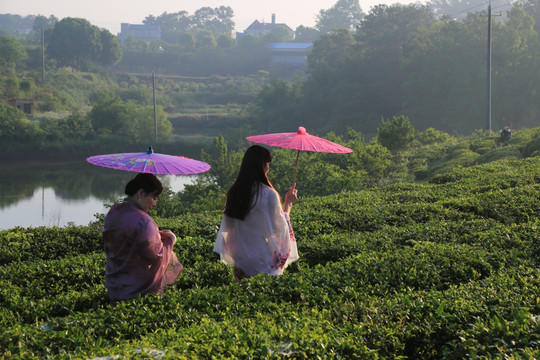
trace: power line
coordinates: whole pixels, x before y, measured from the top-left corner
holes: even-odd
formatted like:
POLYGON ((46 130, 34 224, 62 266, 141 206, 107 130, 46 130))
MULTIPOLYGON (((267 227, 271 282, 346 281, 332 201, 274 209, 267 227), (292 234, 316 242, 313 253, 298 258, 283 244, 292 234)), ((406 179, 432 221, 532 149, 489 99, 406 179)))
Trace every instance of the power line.
MULTIPOLYGON (((477 4, 464 9, 452 14, 447 15, 453 18, 459 17, 459 16, 468 14, 471 10, 479 8, 482 8, 489 5, 492 1, 485 1, 477 4)), ((510 3, 506 3, 506 4, 499 5, 496 7, 492 7, 492 10, 508 7, 508 9, 514 6, 510 3)))

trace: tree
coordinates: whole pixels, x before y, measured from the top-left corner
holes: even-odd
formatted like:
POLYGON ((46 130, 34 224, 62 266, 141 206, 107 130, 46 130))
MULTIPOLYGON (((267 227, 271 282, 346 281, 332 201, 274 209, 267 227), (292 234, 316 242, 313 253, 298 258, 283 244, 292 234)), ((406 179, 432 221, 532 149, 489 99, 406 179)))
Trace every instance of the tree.
POLYGON ((32 28, 33 33, 32 38, 37 42, 41 42, 42 36, 42 31, 44 32, 54 27, 54 25, 58 22, 58 18, 52 15, 48 18, 42 15, 39 15, 35 17, 32 28))
POLYGON ((357 103, 356 94, 350 89, 352 74, 346 72, 354 52, 355 41, 350 31, 346 29, 339 29, 334 32, 321 35, 314 45, 313 51, 308 57, 308 72, 309 76, 304 87, 304 98, 303 107, 306 125, 327 132, 331 130, 340 132, 345 131, 347 127, 354 123, 359 113, 350 106, 357 103))
POLYGON ((215 48, 217 44, 216 45, 216 41, 212 32, 208 30, 201 30, 196 33, 196 47, 199 48, 215 48))
POLYGON ((334 6, 326 10, 321 10, 317 16, 317 21, 315 27, 323 34, 339 29, 343 29, 354 30, 359 24, 364 15, 363 11, 362 11, 358 0, 338 0, 334 6))
POLYGON ((156 106, 156 120, 154 120, 154 111, 153 106, 141 106, 131 101, 130 101, 125 104, 126 111, 121 115, 126 118, 122 122, 128 126, 127 132, 130 139, 138 143, 151 142, 155 140, 155 127, 157 123, 157 133, 158 139, 164 140, 168 139, 172 133, 172 125, 161 105, 156 106))
MULTIPOLYGON (((119 96, 106 91, 103 91, 96 94, 96 100, 92 103, 93 107, 89 114, 90 119, 93 127, 98 134, 109 134, 123 136, 134 142, 145 142, 152 141, 155 135, 154 132, 155 126, 153 106, 142 106, 133 101, 124 102, 119 96)), ((166 139, 172 134, 172 125, 162 107, 158 106, 156 109, 158 133, 159 138, 166 139)))
POLYGON ((185 32, 178 35, 178 44, 183 48, 187 49, 191 49, 195 47, 196 42, 195 37, 192 33, 188 32, 185 32))
POLYGON ((261 41, 266 44, 277 42, 288 42, 292 40, 293 39, 292 35, 286 27, 282 25, 279 24, 272 28, 270 32, 263 35, 261 41))
POLYGON ((283 131, 284 128, 297 128, 300 124, 296 123, 299 107, 302 100, 300 84, 296 84, 276 79, 272 79, 270 83, 264 84, 252 105, 250 112, 254 118, 258 128, 265 131, 283 131))
POLYGON ((485 116, 485 85, 486 81, 485 46, 486 35, 482 29, 485 25, 485 19, 479 18, 466 22, 450 21, 437 23, 429 29, 425 29, 420 32, 402 70, 408 75, 403 83, 402 113, 409 117, 417 129, 422 130, 432 127, 447 131, 456 130, 462 133, 467 133, 483 127, 485 116))
POLYGON ((500 128, 519 122, 523 126, 536 126, 538 122, 540 95, 540 45, 538 33, 534 30, 535 20, 525 12, 523 8, 515 7, 510 11, 507 19, 493 36, 493 114, 494 123, 500 128))
POLYGON ((37 125, 27 120, 23 112, 14 107, 4 103, 0 103, 0 138, 3 144, 10 142, 21 141, 35 141, 42 133, 37 125))
POLYGON ((231 49, 234 45, 234 40, 230 35, 222 34, 218 37, 217 42, 217 47, 223 49, 231 49))
POLYGON ((303 26, 304 25, 301 25, 296 28, 294 42, 314 42, 319 38, 320 34, 320 33, 316 28, 303 26))
POLYGON ((179 35, 189 31, 193 28, 193 20, 186 10, 174 13, 169 13, 165 12, 157 17, 150 15, 143 20, 143 23, 147 25, 155 25, 159 26, 162 34, 161 39, 166 42, 171 43, 176 43, 179 35))
POLYGON ((223 136, 221 134, 213 140, 213 148, 208 152, 204 151, 204 148, 201 152, 201 160, 210 164, 212 169, 201 176, 207 181, 216 183, 221 189, 226 190, 232 185, 236 177, 241 159, 242 154, 238 154, 234 152, 230 152, 223 136))
POLYGON ((58 22, 58 18, 53 15, 52 15, 48 18, 42 15, 39 15, 35 17, 34 22, 32 28, 34 32, 40 34, 41 36, 41 31, 43 30, 47 30, 53 27, 58 22))
POLYGON ((535 26, 535 30, 539 35, 540 33, 540 0, 523 0, 521 1, 520 2, 520 6, 524 8, 527 14, 529 14, 535 21, 534 28, 535 26))
POLYGON ((91 121, 87 116, 76 112, 63 119, 55 119, 42 123, 42 128, 46 135, 46 141, 55 141, 60 142, 68 139, 71 141, 75 141, 83 139, 88 139, 92 137, 94 133, 91 121))
POLYGON ((94 61, 99 59, 102 50, 101 37, 99 28, 90 24, 87 20, 79 18, 68 18, 63 19, 55 25, 46 40, 47 44, 47 51, 48 55, 58 60, 62 65, 73 66, 79 68, 86 61, 94 61))
POLYGON ((196 10, 193 16, 193 23, 195 28, 202 30, 208 30, 216 34, 231 34, 234 27, 234 21, 231 19, 234 17, 234 13, 231 7, 225 6, 221 6, 218 8, 204 7, 196 10))
POLYGON ((383 120, 377 129, 377 139, 379 143, 394 153, 395 152, 405 149, 411 145, 415 139, 414 128, 409 119, 405 116, 397 116, 399 117, 394 117, 390 120, 383 120))
POLYGON ((146 17, 143 21, 144 24, 149 25, 158 25, 165 37, 167 33, 178 33, 185 32, 189 31, 192 27, 193 20, 187 11, 180 11, 175 13, 169 13, 165 12, 160 15, 161 16, 155 17, 151 15, 146 17))
POLYGON ((149 46, 147 42, 143 40, 138 40, 132 36, 128 36, 125 40, 123 46, 124 51, 129 52, 133 52, 144 53, 148 51, 149 51, 149 46))
POLYGON ((416 4, 408 5, 396 4, 391 6, 381 5, 373 7, 368 15, 363 19, 360 27, 354 37, 358 45, 344 77, 350 86, 346 90, 356 94, 355 110, 362 116, 362 130, 367 133, 373 133, 373 127, 381 117, 387 118, 400 114, 403 101, 403 85, 409 76, 403 66, 410 55, 417 36, 422 29, 427 29, 436 21, 428 7, 416 4))
MULTIPOLYGON (((468 15, 472 13, 485 12, 487 9, 487 3, 483 0, 432 0, 426 3, 426 4, 439 19, 445 17, 451 20, 465 20, 468 15)), ((512 0, 492 0, 491 2, 492 8, 496 9, 507 8, 511 8, 512 4, 512 0)))
POLYGON ((127 135, 130 121, 132 121, 125 115, 127 112, 127 107, 120 97, 107 91, 102 91, 97 94, 92 109, 89 114, 94 130, 100 134, 104 134, 127 135))
POLYGON ((318 70, 320 66, 335 68, 339 68, 343 66, 351 52, 352 46, 356 43, 350 31, 346 29, 339 29, 332 33, 321 35, 314 45, 314 48, 308 59, 309 67, 314 70, 310 72, 314 72, 318 70))
POLYGON ((13 70, 2 80, 1 84, 2 86, 3 96, 9 98, 18 98, 21 96, 20 79, 16 75, 16 74, 13 70))
POLYGON ((15 37, 9 36, 0 36, 0 67, 5 68, 15 68, 15 65, 26 57, 27 55, 26 51, 24 47, 15 37))
POLYGON ((102 64, 110 65, 114 65, 118 63, 121 59, 123 54, 122 48, 119 42, 115 36, 106 29, 100 32, 100 36, 102 48, 101 54, 99 59, 102 64))

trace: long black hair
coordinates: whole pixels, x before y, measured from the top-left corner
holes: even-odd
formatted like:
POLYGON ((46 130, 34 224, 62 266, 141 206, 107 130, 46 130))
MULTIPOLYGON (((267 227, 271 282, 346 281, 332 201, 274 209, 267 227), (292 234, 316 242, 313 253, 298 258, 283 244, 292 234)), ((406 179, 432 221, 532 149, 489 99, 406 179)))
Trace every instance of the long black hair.
POLYGON ((265 164, 271 162, 272 156, 269 150, 259 145, 252 145, 246 151, 243 158, 238 175, 234 183, 229 189, 227 193, 224 212, 227 216, 242 220, 247 216, 252 206, 256 201, 262 184, 273 187, 268 178, 265 171, 265 164), (255 202, 253 200, 255 197, 255 202))
POLYGON ((145 194, 154 194, 159 196, 163 190, 162 184, 158 178, 154 175, 149 173, 139 173, 125 185, 125 194, 129 196, 133 196, 139 189, 143 189, 145 194))

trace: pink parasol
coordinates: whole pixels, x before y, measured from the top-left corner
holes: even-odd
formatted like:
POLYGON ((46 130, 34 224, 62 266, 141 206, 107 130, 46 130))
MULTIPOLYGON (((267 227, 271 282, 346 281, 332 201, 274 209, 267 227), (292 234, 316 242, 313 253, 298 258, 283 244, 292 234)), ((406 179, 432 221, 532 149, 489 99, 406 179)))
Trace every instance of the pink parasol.
POLYGON ((307 133, 305 127, 299 127, 297 132, 268 134, 251 136, 247 137, 246 139, 253 142, 271 146, 298 150, 297 151, 293 181, 295 183, 299 155, 301 151, 324 152, 329 153, 350 153, 354 151, 346 147, 330 141, 307 133))
POLYGON ((204 172, 210 170, 210 165, 204 162, 181 156, 175 156, 155 153, 151 146, 145 153, 122 153, 92 156, 87 158, 88 162, 94 165, 121 170, 143 173, 178 175, 190 175, 204 172))

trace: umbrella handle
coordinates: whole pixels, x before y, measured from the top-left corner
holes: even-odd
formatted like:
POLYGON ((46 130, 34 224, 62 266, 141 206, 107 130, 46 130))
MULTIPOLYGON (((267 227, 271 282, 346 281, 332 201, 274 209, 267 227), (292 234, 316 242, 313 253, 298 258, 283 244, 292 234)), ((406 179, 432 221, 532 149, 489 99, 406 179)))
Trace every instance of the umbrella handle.
POLYGON ((297 152, 297 153, 295 165, 294 171, 293 182, 293 186, 296 181, 296 177, 298 162, 300 151, 299 149, 297 152))

